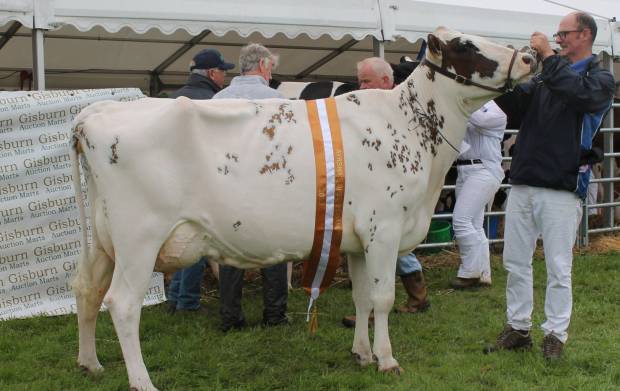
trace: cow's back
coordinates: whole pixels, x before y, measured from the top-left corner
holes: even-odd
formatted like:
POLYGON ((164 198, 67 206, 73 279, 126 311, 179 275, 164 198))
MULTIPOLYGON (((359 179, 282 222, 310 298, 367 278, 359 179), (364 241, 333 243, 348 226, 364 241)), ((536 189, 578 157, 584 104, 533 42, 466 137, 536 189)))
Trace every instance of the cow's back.
POLYGON ((99 196, 108 206, 110 224, 117 227, 135 220, 140 227, 161 238, 161 226, 167 234, 178 221, 189 220, 199 222, 208 234, 230 249, 232 254, 250 259, 275 257, 280 259, 304 257, 311 248, 314 228, 315 182, 313 150, 305 103, 277 99, 260 101, 230 100, 196 101, 180 98, 175 100, 147 98, 133 102, 118 103, 106 102, 88 107, 76 121, 83 130, 83 147, 99 190, 99 196))

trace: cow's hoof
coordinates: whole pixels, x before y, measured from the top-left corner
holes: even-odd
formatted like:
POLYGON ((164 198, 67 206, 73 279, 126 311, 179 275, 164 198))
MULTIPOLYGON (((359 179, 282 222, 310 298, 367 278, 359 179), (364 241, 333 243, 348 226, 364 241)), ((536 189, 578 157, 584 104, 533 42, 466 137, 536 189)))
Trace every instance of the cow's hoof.
POLYGON ((82 374, 87 377, 94 380, 102 377, 104 372, 104 369, 101 365, 98 369, 94 369, 94 370, 83 365, 80 365, 79 368, 82 374))
POLYGON ((78 364, 81 371, 86 374, 93 375, 101 374, 104 370, 104 367, 100 364, 97 363, 96 365, 92 365, 78 364))
POLYGON ((365 367, 376 362, 373 360, 374 356, 368 356, 365 357, 361 355, 359 353, 351 352, 351 354, 355 362, 362 367, 365 367))
POLYGON ((390 374, 399 376, 403 374, 404 373, 404 369, 398 365, 393 367, 387 368, 379 369, 380 372, 390 374))

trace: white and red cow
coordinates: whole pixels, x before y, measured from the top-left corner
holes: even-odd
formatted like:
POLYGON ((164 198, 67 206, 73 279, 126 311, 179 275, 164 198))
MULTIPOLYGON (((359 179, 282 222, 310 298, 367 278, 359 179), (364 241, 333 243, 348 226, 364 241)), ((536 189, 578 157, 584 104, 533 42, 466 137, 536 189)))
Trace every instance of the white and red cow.
MULTIPOLYGON (((94 241, 80 261, 74 285, 78 308, 79 336, 79 364, 91 371, 101 371, 95 348, 95 323, 102 300, 108 307, 116 329, 127 368, 130 386, 139 390, 154 390, 141 354, 139 338, 140 309, 152 271, 186 266, 203 254, 221 263, 247 268, 307 258, 313 245, 315 213, 315 159, 306 102, 275 99, 258 101, 240 100, 192 100, 180 97, 175 100, 147 98, 132 102, 102 102, 89 106, 76 118, 74 156, 76 182, 78 153, 85 157, 94 241)), ((348 254, 357 319, 352 352, 362 366, 377 360, 380 371, 400 372, 399 364, 393 357, 388 332, 388 315, 394 300, 396 258, 417 246, 426 234, 446 172, 456 157, 469 115, 500 92, 500 87, 529 77, 534 58, 477 37, 440 28, 430 35, 427 58, 406 81, 393 90, 365 90, 334 97, 340 122, 345 164, 345 182, 341 252, 348 254), (374 309, 374 344, 371 349, 368 332, 368 314, 374 309), (452 79, 457 74, 461 85, 452 79)), ((82 201, 78 201, 84 222, 82 201)))

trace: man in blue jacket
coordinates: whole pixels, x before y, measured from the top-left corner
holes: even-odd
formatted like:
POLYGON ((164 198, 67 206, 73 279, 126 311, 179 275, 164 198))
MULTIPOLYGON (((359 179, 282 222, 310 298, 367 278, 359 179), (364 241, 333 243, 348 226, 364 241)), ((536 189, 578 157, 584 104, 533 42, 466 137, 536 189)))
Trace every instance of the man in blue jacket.
POLYGON ((190 64, 190 75, 185 85, 170 95, 171 98, 176 98, 180 96, 184 96, 193 99, 210 99, 223 88, 227 71, 233 69, 235 65, 225 61, 221 53, 215 49, 203 49, 194 56, 190 64))
POLYGON ((600 68, 598 58, 591 52, 598 28, 593 18, 584 12, 573 12, 562 19, 554 39, 561 49, 557 54, 550 47, 548 38, 540 32, 532 33, 530 45, 542 60, 542 72, 530 81, 516 87, 512 93, 496 99, 499 106, 520 125, 510 172, 511 189, 506 210, 505 239, 503 258, 504 266, 508 273, 506 293, 507 305, 507 323, 494 345, 484 351, 509 350, 532 347, 532 340, 530 334, 533 305, 533 285, 532 258, 538 236, 542 234, 547 272, 547 282, 545 302, 545 321, 541 326, 544 334, 543 355, 548 361, 560 358, 567 338, 572 306, 572 289, 571 285, 572 251, 581 214, 581 199, 586 195, 589 176, 592 140, 612 102, 614 89, 614 80, 611 73, 600 68))

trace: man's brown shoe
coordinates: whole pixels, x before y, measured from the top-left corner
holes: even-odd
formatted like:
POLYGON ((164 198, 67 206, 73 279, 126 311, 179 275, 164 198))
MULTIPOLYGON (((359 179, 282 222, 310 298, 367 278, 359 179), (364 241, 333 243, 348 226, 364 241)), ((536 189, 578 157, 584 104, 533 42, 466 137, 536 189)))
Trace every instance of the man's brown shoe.
MULTIPOLYGON (((356 324, 356 316, 354 315, 349 315, 344 317, 343 316, 342 323, 343 325, 348 328, 354 328, 356 324)), ((374 311, 369 314, 369 325, 373 327, 374 321, 374 311)))
POLYGON ((546 360, 550 361, 554 361, 560 359, 561 357, 564 345, 558 338, 551 334, 549 334, 544 337, 543 342, 543 356, 546 360))
POLYGON ((532 341, 529 330, 521 330, 513 329, 508 323, 498 337, 494 345, 490 345, 484 348, 483 352, 486 354, 502 350, 509 350, 530 349, 532 345, 532 341))
POLYGON ((480 278, 467 278, 455 277, 450 283, 450 287, 454 289, 460 290, 473 288, 477 288, 483 285, 485 285, 480 282, 480 278))

